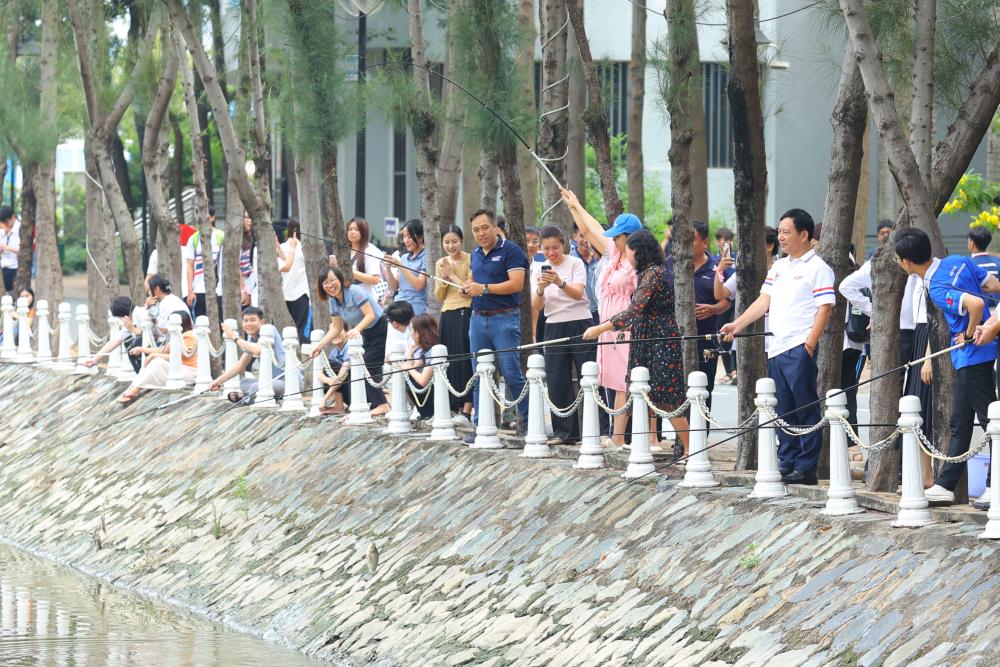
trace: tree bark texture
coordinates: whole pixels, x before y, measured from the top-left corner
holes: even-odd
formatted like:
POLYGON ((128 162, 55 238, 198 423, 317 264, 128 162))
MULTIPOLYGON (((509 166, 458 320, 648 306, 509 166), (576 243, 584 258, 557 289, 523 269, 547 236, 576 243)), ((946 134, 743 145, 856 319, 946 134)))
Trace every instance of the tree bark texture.
POLYGON ((22 173, 23 183, 20 198, 21 203, 20 218, 20 247, 18 255, 18 268, 15 278, 15 295, 25 288, 31 285, 37 213, 37 205, 34 187, 34 173, 37 167, 35 163, 22 163, 22 173))
POLYGON ((225 241, 221 260, 223 269, 220 273, 223 285, 223 319, 234 319, 239 322, 241 310, 241 287, 239 267, 243 236, 243 212, 237 187, 231 174, 226 172, 226 203, 224 218, 225 241))
POLYGON ((585 30, 583 14, 583 0, 567 0, 567 9, 570 21, 573 27, 584 72, 589 100, 584 116, 584 123, 587 130, 588 140, 595 150, 598 173, 606 216, 610 222, 623 212, 624 208, 617 189, 616 177, 611 150, 608 118, 604 103, 603 95, 591 49, 585 30))
POLYGON ((644 169, 642 143, 642 131, 644 98, 645 94, 646 56, 646 31, 647 9, 639 4, 632 4, 631 9, 632 15, 631 38, 631 58, 629 66, 629 94, 626 159, 628 202, 628 209, 644 221, 644 169))
POLYGON ((914 28, 914 57, 911 81, 913 96, 911 110, 909 136, 911 148, 916 159, 919 170, 926 188, 930 187, 931 154, 933 142, 934 100, 934 52, 937 0, 914 0, 915 7, 914 28))
POLYGON ((350 252, 350 243, 347 237, 339 192, 337 148, 333 146, 325 149, 321 161, 325 209, 330 225, 330 237, 334 242, 334 253, 337 259, 338 266, 343 270, 348 279, 352 279, 353 273, 351 269, 350 252))
MULTIPOLYGON (((462 93, 450 85, 444 85, 442 89, 444 104, 444 112, 440 153, 436 174, 438 186, 438 200, 439 218, 442 229, 452 224, 462 224, 457 218, 458 198, 462 159, 463 128, 465 117, 462 93)), ((447 36, 447 47, 445 67, 449 75, 461 56, 456 50, 456 37, 453 29, 449 28, 447 36)), ((459 3, 453 1, 449 6, 449 18, 453 17, 459 3)))
MULTIPOLYGON (((526 248, 526 242, 524 218, 524 203, 521 197, 522 192, 517 165, 516 152, 512 143, 498 151, 499 173, 500 184, 503 198, 507 238, 522 248, 526 248)), ((532 318, 529 280, 525 277, 521 298, 520 321, 522 345, 534 342, 532 335, 532 318)))
POLYGON ((85 141, 85 167, 87 171, 85 188, 86 198, 86 244, 88 253, 87 272, 87 284, 88 302, 95 313, 107 312, 112 297, 119 295, 115 242, 110 222, 110 218, 105 208, 103 195, 99 185, 99 176, 91 147, 91 141, 88 137, 85 141))
POLYGON ((496 212, 498 205, 497 199, 500 179, 498 157, 494 151, 483 148, 479 170, 481 201, 481 208, 496 212))
MULTIPOLYGON (((520 31, 520 41, 516 67, 521 86, 521 98, 533 104, 535 97, 534 55, 536 35, 534 0, 518 0, 517 20, 520 31)), ((538 200, 539 177, 538 164, 531 155, 523 151, 519 151, 517 156, 519 172, 519 179, 521 183, 525 226, 537 227, 542 223, 537 220, 536 204, 538 200)))
POLYGON ((170 114, 169 120, 174 148, 172 161, 171 186, 171 192, 174 203, 175 215, 178 225, 187 224, 195 227, 199 224, 197 220, 190 224, 186 219, 183 203, 184 149, 184 139, 183 130, 177 118, 170 114))
MULTIPOLYGON (((541 104, 538 137, 538 154, 561 183, 567 184, 567 164, 570 112, 569 102, 570 76, 568 65, 568 40, 569 26, 565 0, 539 0, 539 16, 541 52, 541 104)), ((559 188, 548 175, 541 175, 541 201, 543 217, 539 224, 552 224, 560 227, 566 233, 571 234, 573 230, 572 218, 561 202, 559 188)))
MULTIPOLYGON (((753 6, 741 0, 726 0, 730 69, 727 92, 733 121, 734 151, 734 199, 740 248, 737 257, 737 311, 742 312, 756 299, 766 276, 765 208, 767 193, 767 177, 762 104, 753 6)), ((763 337, 741 338, 737 357, 738 379, 738 418, 741 423, 755 412, 754 399, 756 380, 768 374, 763 337)), ((736 469, 756 469, 756 439, 754 430, 739 437, 736 469)), ((747 328, 749 332, 763 332, 762 320, 747 328)))
MULTIPOLYGON (((867 103, 862 79, 853 55, 848 49, 845 54, 837 97, 831 117, 833 137, 823 218, 823 232, 820 241, 820 256, 834 270, 836 287, 852 269, 848 258, 854 226, 856 205, 862 165, 866 157, 863 141, 867 124, 867 103)), ((846 300, 838 294, 833 313, 820 341, 818 361, 818 379, 819 395, 822 399, 830 389, 842 389, 840 380, 846 312, 846 300)), ((824 432, 824 444, 820 459, 819 474, 822 478, 829 473, 829 436, 824 432)))
MULTIPOLYGON (((320 184, 318 158, 310 156, 303 156, 295 159, 294 168, 296 179, 296 189, 299 218, 304 232, 302 242, 309 286, 311 295, 317 276, 324 274, 329 264, 328 256, 321 219, 320 184)), ((313 328, 327 330, 329 326, 330 318, 328 309, 316 306, 313 310, 313 328)))
MULTIPOLYGON (((667 0, 667 18, 670 37, 668 57, 669 94, 667 104, 670 123, 671 142, 668 154, 671 170, 672 250, 674 264, 675 316, 682 335, 696 336, 695 300, 692 246, 693 239, 692 216, 693 201, 691 152, 693 137, 691 98, 691 59, 699 63, 693 0, 667 0)), ((698 340, 687 340, 683 343, 684 377, 699 369, 698 340)))
MULTIPOLYGON (((567 43, 567 68, 570 76, 569 87, 568 131, 567 135, 568 153, 566 163, 566 188, 582 195, 586 188, 586 133, 584 114, 587 104, 587 87, 575 32, 571 22, 567 43)), ((581 4, 581 11, 585 14, 585 7, 581 4)), ((571 0, 563 0, 567 3, 571 0)))

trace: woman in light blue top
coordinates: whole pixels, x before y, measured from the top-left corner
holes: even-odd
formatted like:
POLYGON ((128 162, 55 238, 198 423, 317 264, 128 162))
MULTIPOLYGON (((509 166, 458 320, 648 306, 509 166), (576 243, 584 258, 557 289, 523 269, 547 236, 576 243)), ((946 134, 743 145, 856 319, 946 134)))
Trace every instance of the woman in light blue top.
POLYGON ((426 254, 423 227, 420 219, 412 219, 406 223, 402 231, 403 242, 407 252, 400 259, 399 263, 393 264, 398 267, 399 275, 398 279, 389 271, 389 283, 391 288, 397 291, 395 299, 408 301, 413 308, 415 316, 427 313, 428 284, 426 254))
MULTIPOLYGON (((372 379, 378 382, 382 377, 382 367, 385 355, 387 324, 379 305, 362 286, 348 283, 339 268, 331 268, 319 275, 317 283, 317 295, 320 301, 329 301, 331 320, 329 330, 311 354, 314 358, 342 332, 349 338, 360 336, 363 342, 365 364, 372 379)), ((367 398, 372 410, 372 416, 380 416, 387 413, 389 409, 384 393, 365 382, 367 398)))

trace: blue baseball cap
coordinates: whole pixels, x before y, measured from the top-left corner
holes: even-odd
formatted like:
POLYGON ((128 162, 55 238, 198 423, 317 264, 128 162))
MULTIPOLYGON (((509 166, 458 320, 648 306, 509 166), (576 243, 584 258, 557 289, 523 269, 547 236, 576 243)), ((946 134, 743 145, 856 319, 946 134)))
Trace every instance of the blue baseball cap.
POLYGON ((621 213, 615 220, 613 225, 602 233, 606 237, 612 238, 622 234, 630 235, 642 229, 642 224, 638 216, 632 213, 621 213))

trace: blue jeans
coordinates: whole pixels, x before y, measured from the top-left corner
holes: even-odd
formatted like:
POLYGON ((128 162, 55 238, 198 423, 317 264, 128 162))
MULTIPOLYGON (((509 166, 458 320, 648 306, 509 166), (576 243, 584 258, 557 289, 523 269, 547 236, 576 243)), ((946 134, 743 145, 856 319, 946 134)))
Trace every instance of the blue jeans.
MULTIPOLYGON (((821 416, 817 393, 817 366, 815 358, 809 356, 803 344, 768 359, 768 376, 775 382, 777 403, 775 412, 790 424, 808 426, 817 423, 821 416), (809 407, 795 411, 798 407, 813 404, 809 407)), ((777 428, 779 466, 783 469, 796 469, 808 472, 815 472, 819 462, 822 440, 820 431, 801 436, 790 436, 777 428)))
MULTIPOLYGON (((473 312, 469 331, 471 352, 474 354, 483 349, 497 350, 513 348, 521 345, 520 311, 511 312, 485 317, 473 312)), ((525 379, 520 366, 520 353, 516 351, 495 354, 495 362, 511 393, 516 397, 520 394, 525 384, 525 379)), ((527 420, 528 402, 526 398, 518 404, 517 408, 522 420, 527 420)), ((475 421, 478 425, 479 404, 478 379, 474 388, 475 421)), ((475 373, 478 360, 473 356, 472 368, 475 373)))

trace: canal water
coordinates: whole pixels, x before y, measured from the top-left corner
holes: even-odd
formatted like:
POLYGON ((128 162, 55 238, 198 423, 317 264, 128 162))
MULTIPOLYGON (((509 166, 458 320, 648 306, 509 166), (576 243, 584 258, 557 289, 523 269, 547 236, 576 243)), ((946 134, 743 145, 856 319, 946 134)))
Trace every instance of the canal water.
POLYGON ((0 665, 76 667, 188 666, 205 667, 310 667, 325 664, 308 658, 298 652, 230 631, 205 619, 115 588, 108 584, 0 543, 0 665))

